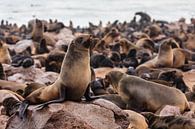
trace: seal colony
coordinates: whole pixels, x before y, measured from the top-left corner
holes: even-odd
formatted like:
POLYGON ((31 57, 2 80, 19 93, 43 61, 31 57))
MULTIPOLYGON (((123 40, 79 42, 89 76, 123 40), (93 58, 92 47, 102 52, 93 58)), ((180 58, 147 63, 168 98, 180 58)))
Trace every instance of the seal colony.
POLYGON ((190 111, 194 113, 193 105, 195 100, 194 93, 195 84, 188 84, 183 76, 187 73, 194 72, 195 64, 195 25, 192 18, 190 24, 186 24, 185 18, 173 23, 153 19, 147 14, 143 12, 137 12, 131 21, 122 23, 117 20, 112 23, 110 22, 104 27, 101 22, 97 25, 90 23, 88 28, 74 27, 72 22, 67 26, 56 20, 45 21, 45 20, 36 19, 29 21, 28 26, 24 25, 19 27, 15 24, 10 24, 2 20, 0 26, 0 89, 3 94, 8 94, 13 97, 4 98, 1 102, 8 116, 15 114, 19 114, 20 118, 28 117, 26 113, 29 105, 36 105, 36 109, 41 109, 52 103, 60 103, 67 100, 71 101, 82 102, 89 101, 100 98, 105 99, 115 104, 122 109, 128 112, 136 111, 140 115, 139 119, 145 119, 144 123, 139 124, 146 126, 147 122, 149 128, 153 129, 157 128, 168 128, 179 129, 188 128, 192 129, 195 128, 194 121, 195 117, 191 119, 184 118, 180 116, 169 116, 165 117, 158 114, 168 105, 177 107, 182 116, 190 111), (17 70, 38 69, 48 74, 57 73, 58 75, 57 79, 50 84, 31 79, 27 80, 24 79, 24 84, 18 81, 16 73, 9 72, 10 67, 17 70), (141 16, 138 21, 137 16, 141 16))

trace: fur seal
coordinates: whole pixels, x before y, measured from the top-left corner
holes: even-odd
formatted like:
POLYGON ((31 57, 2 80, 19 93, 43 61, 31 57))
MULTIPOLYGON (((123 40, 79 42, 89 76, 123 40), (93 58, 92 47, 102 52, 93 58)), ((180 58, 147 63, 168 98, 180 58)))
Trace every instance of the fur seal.
POLYGON ((195 61, 195 53, 191 52, 191 51, 180 48, 174 48, 173 51, 173 57, 174 55, 173 59, 174 57, 173 62, 173 67, 176 68, 181 68, 186 65, 186 62, 191 61, 195 61))
POLYGON ((51 71, 55 72, 60 73, 61 68, 63 60, 65 56, 65 52, 61 51, 54 50, 50 52, 47 57, 45 61, 45 70, 47 71, 51 71))
POLYGON ((184 44, 184 48, 185 48, 194 52, 195 52, 195 34, 188 34, 187 37, 188 39, 187 40, 184 44))
POLYGON ((137 73, 142 67, 152 68, 167 67, 172 67, 173 65, 173 61, 174 57, 173 55, 172 44, 175 43, 173 39, 168 39, 164 41, 160 46, 159 51, 156 57, 148 61, 143 64, 139 65, 136 69, 137 73))
POLYGON ((8 49, 8 47, 5 42, 1 39, 0 40, 0 55, 1 59, 0 57, 0 63, 10 64, 11 63, 11 59, 8 49))
POLYGON ((20 83, 16 82, 8 81, 4 80, 0 80, 0 89, 3 90, 1 89, 9 90, 15 92, 16 92, 20 90, 24 91, 24 90, 27 85, 25 84, 20 83))
POLYGON ((43 22, 41 20, 35 19, 34 22, 32 34, 32 40, 36 42, 41 43, 42 40, 45 39, 47 45, 54 46, 55 44, 55 40, 51 38, 44 33, 44 28, 45 30, 44 26, 45 27, 43 22))
POLYGON ((103 45, 107 46, 112 43, 116 40, 118 40, 120 36, 120 34, 118 30, 119 29, 113 28, 106 34, 105 35, 102 39, 102 42, 103 40, 105 44, 103 45))
POLYGON ((195 120, 193 119, 186 118, 181 116, 159 116, 149 112, 144 112, 146 113, 142 113, 142 114, 148 121, 149 128, 154 129, 194 129, 195 127, 195 120))
POLYGON ((19 115, 22 119, 24 117, 25 113, 26 110, 30 103, 31 104, 41 104, 37 106, 39 107, 43 107, 51 103, 56 103, 66 101, 64 100, 80 101, 82 96, 84 95, 88 101, 89 100, 93 99, 89 96, 89 88, 88 84, 90 83, 91 79, 90 59, 89 52, 90 44, 92 40, 90 39, 92 39, 91 35, 85 34, 83 34, 74 39, 70 45, 63 61, 60 74, 57 79, 53 84, 46 87, 43 87, 36 90, 26 97, 25 99, 20 106, 19 115))
POLYGON ((129 129, 148 129, 148 125, 146 120, 145 117, 138 113, 134 111, 130 110, 124 110, 127 114, 128 112, 128 118, 130 122, 130 124, 128 128, 129 129))
POLYGON ((126 74, 118 71, 111 71, 106 75, 104 81, 108 83, 106 85, 111 84, 116 92, 122 97, 122 100, 129 106, 126 108, 130 107, 135 108, 139 110, 144 111, 144 110, 154 112, 158 110, 160 108, 165 105, 170 105, 177 106, 179 107, 181 112, 185 110, 189 110, 189 104, 185 96, 180 90, 170 87, 165 86, 157 83, 151 82, 135 76, 129 75, 126 74), (169 97, 172 96, 171 98, 169 97))
POLYGON ((90 59, 90 63, 91 67, 95 68, 104 67, 109 67, 113 68, 114 66, 114 65, 111 59, 110 59, 104 55, 100 54, 95 54, 91 56, 90 59))

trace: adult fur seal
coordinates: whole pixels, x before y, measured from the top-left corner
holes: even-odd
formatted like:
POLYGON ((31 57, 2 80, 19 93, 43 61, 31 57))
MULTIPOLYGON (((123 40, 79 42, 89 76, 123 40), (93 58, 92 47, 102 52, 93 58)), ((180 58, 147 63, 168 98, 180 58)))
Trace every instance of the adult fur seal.
POLYGON ((92 40, 92 36, 87 34, 83 34, 74 39, 70 45, 63 61, 60 74, 57 80, 51 85, 37 89, 25 98, 25 99, 26 100, 21 103, 19 114, 22 119, 23 117, 27 108, 29 104, 41 104, 37 107, 42 107, 52 103, 62 102, 66 100, 79 101, 80 101, 82 96, 84 95, 88 101, 89 100, 91 99, 88 93, 89 93, 89 89, 88 84, 89 84, 91 80, 90 59, 89 52, 90 44, 92 40))
POLYGON ((154 112, 158 110, 161 107, 165 105, 170 105, 177 106, 179 107, 181 112, 185 110, 189 110, 189 104, 185 96, 180 90, 162 85, 157 83, 151 82, 135 76, 128 75, 118 71, 113 71, 108 73, 105 77, 105 81, 107 85, 111 84, 116 92, 122 97, 122 100, 132 108, 135 108, 139 110, 144 111, 144 110, 154 112))
POLYGON ((175 44, 174 40, 170 38, 170 39, 165 40, 160 46, 159 51, 156 57, 148 61, 143 64, 138 66, 136 69, 137 73, 142 67, 152 68, 167 67, 172 67, 173 65, 173 61, 174 57, 172 48, 172 44, 175 44))
POLYGON ((193 119, 187 118, 180 116, 159 116, 149 112, 144 112, 146 113, 142 113, 142 114, 148 121, 149 128, 154 129, 194 129, 195 127, 195 120, 193 119))
POLYGON ((1 39, 0 40, 0 63, 10 64, 11 62, 11 57, 8 50, 8 47, 5 42, 1 39))

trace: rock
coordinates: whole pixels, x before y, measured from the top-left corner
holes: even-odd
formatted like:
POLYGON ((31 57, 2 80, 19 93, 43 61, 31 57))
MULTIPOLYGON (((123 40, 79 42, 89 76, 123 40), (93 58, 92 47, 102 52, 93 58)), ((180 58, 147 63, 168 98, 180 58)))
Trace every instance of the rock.
POLYGON ((69 45, 71 42, 75 37, 72 33, 72 31, 66 28, 62 28, 64 29, 61 29, 59 33, 55 36, 55 40, 56 39, 58 40, 56 41, 61 40, 67 45, 69 45))
POLYGON ((7 76, 8 80, 8 81, 12 81, 21 83, 25 83, 36 82, 42 84, 50 84, 54 82, 57 78, 58 77, 58 73, 52 72, 45 72, 42 70, 38 68, 32 67, 27 68, 19 67, 5 66, 5 72, 8 77, 7 76))
POLYGON ((9 49, 14 50, 15 50, 16 53, 19 54, 17 53, 22 53, 24 51, 29 47, 32 49, 34 46, 33 41, 31 40, 22 40, 18 42, 17 41, 16 45, 9 45, 9 49))
POLYGON ((128 118, 130 122, 130 123, 128 127, 128 129, 148 129, 148 124, 146 122, 145 117, 140 114, 130 110, 124 110, 127 114, 128 112, 128 118))
POLYGON ((179 107, 168 105, 164 106, 160 111, 157 112, 159 112, 159 116, 174 116, 172 115, 176 116, 180 116, 181 115, 179 107))
POLYGON ((129 124, 129 120, 127 119, 128 115, 128 114, 113 103, 107 100, 102 99, 98 99, 94 101, 93 100, 93 104, 98 105, 105 108, 110 110, 113 111, 114 115, 115 115, 116 123, 121 126, 121 127, 125 129, 127 128, 129 124))
POLYGON ((59 104, 50 104, 48 107, 41 110, 34 110, 34 106, 30 106, 28 111, 27 114, 27 118, 22 120, 16 114, 12 116, 9 120, 7 124, 7 129, 52 129, 56 128, 61 129, 91 129, 122 129, 122 127, 118 124, 117 123, 115 119, 116 119, 114 114, 113 111, 97 105, 91 104, 76 103, 74 102, 66 101, 66 102, 59 104))

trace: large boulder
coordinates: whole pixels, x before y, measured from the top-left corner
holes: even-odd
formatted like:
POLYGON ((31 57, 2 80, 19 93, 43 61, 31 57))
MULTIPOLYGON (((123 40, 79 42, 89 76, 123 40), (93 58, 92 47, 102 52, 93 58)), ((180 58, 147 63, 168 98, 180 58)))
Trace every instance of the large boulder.
POLYGON ((96 104, 77 103, 68 101, 65 102, 60 104, 51 104, 47 107, 41 110, 37 110, 33 107, 35 106, 30 106, 27 113, 27 117, 23 119, 23 120, 18 117, 17 113, 10 118, 7 124, 7 129, 55 129, 53 128, 62 129, 126 129, 129 124, 127 117, 127 114, 121 110, 115 105, 105 100, 99 100, 95 102, 96 104), (104 108, 105 105, 110 105, 105 107, 104 108), (119 120, 123 121, 123 124, 119 120), (110 108, 108 107, 111 106, 110 108))

